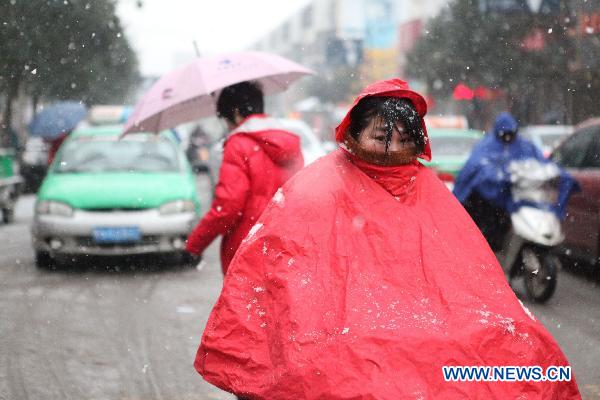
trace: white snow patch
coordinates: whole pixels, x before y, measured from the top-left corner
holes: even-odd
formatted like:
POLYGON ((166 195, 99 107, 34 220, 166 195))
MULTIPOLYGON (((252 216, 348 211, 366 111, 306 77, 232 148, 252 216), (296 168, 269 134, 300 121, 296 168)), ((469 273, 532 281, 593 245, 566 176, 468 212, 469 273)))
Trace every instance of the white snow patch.
POLYGON ((526 306, 519 300, 518 300, 525 313, 526 313, 528 317, 532 319, 534 321, 536 320, 534 316, 526 306))
POLYGON ((281 188, 279 188, 273 197, 273 201, 277 204, 281 206, 283 206, 283 205, 285 198, 285 197, 281 188))
POLYGON ((500 324, 506 329, 506 331, 513 335, 515 334, 515 329, 514 320, 510 318, 507 318, 500 320, 500 324))
POLYGON ((216 209, 217 212, 221 212, 222 211, 222 207, 221 206, 217 206, 216 209))
POLYGON ((347 327, 346 327, 342 330, 341 334, 343 335, 348 333, 349 332, 349 328, 347 327))
POLYGON ((287 263, 287 265, 291 267, 295 262, 295 259, 294 258, 290 258, 287 263))
POLYGON ((261 328, 265 328, 267 325, 268 324, 263 322, 260 326, 261 328))
POLYGON ((301 279, 300 283, 303 285, 301 286, 303 286, 307 285, 310 281, 310 278, 305 278, 307 279, 301 279))
POLYGON ((263 226, 263 224, 259 223, 257 223, 252 227, 244 241, 247 241, 251 239, 263 226))
POLYGON ((257 293, 264 292, 265 290, 265 288, 258 286, 256 287, 254 287, 253 290, 257 293))

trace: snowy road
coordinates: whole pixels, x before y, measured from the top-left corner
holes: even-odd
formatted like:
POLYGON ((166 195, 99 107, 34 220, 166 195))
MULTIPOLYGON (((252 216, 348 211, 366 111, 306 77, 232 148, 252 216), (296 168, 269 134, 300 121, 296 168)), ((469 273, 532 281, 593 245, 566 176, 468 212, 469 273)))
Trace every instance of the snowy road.
POLYGON ((230 399, 234 397, 205 383, 192 367, 195 354, 206 319, 221 287, 221 274, 217 259, 217 246, 213 245, 206 255, 209 266, 201 271, 188 268, 157 267, 154 259, 138 261, 144 266, 152 267, 150 272, 121 266, 122 271, 102 272, 103 268, 67 270, 50 272, 36 269, 30 244, 29 228, 34 198, 26 197, 20 200, 16 224, 0 227, 0 399, 30 400, 41 399, 137 400, 156 399, 230 399))
MULTIPOLYGON (((65 270, 52 272, 39 270, 34 267, 29 232, 33 203, 33 197, 23 197, 18 206, 16 223, 9 226, 0 226, 0 399, 128 399, 229 399, 233 397, 206 384, 194 370, 192 363, 208 313, 220 290, 221 280, 216 243, 205 255, 209 265, 201 271, 187 268, 157 267, 154 259, 140 260, 141 264, 154 267, 149 271, 139 268, 133 270, 122 264, 121 271, 106 272, 102 268, 65 270)), ((571 362, 585 399, 600 399, 600 286, 588 279, 566 272, 561 275, 556 295, 547 305, 526 304, 556 337, 571 362)), ((205 194, 202 199, 205 207, 207 199, 205 194)))

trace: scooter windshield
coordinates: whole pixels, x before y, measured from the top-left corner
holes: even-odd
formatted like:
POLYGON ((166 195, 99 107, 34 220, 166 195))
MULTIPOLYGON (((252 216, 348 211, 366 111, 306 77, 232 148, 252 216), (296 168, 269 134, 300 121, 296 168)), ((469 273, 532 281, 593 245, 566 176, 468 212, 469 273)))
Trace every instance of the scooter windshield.
POLYGON ((510 174, 512 199, 515 203, 522 202, 527 202, 541 204, 555 205, 558 200, 558 188, 560 176, 560 169, 554 163, 544 162, 531 158, 529 159, 512 161, 509 165, 508 170, 510 174))

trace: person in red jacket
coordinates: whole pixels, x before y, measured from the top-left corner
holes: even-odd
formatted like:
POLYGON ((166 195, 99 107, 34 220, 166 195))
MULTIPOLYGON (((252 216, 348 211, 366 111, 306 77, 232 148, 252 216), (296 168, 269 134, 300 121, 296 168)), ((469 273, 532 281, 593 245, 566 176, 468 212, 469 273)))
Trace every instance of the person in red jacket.
POLYGON ((65 131, 55 138, 45 141, 49 144, 48 155, 48 166, 51 165, 62 144, 67 138, 71 132, 69 131, 65 131))
POLYGON ((278 189, 294 174, 303 167, 304 161, 302 156, 299 137, 291 132, 284 130, 276 120, 263 114, 264 106, 263 92, 257 82, 242 82, 223 89, 217 101, 217 115, 224 119, 232 131, 224 143, 223 159, 215 192, 215 196, 210 209, 187 238, 186 250, 193 255, 201 255, 205 249, 217 236, 222 235, 221 248, 221 264, 224 275, 237 249, 278 189))
POLYGON ((225 390, 251 400, 267 400, 530 399, 581 400, 573 375, 556 380, 551 368, 562 366, 567 373, 568 361, 548 331, 517 299, 487 242, 459 202, 433 172, 416 159, 432 159, 424 119, 427 106, 422 96, 410 89, 405 81, 394 79, 371 84, 359 96, 335 132, 341 148, 307 166, 286 183, 269 204, 240 247, 224 280, 222 292, 207 322, 194 366, 205 380, 225 390))

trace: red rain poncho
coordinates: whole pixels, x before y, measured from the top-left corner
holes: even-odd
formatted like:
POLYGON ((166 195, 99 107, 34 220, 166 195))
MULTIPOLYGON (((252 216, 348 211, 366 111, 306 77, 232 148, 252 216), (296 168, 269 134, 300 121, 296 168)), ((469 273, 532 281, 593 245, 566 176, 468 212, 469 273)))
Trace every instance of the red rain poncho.
MULTIPOLYGON (((194 365, 209 383, 251 399, 279 400, 306 399, 538 399, 580 399, 575 382, 445 382, 442 366, 563 366, 569 364, 551 336, 517 300, 488 245, 465 211, 434 173, 417 162, 405 166, 383 167, 366 164, 341 148, 297 173, 276 195, 240 247, 225 278, 222 293, 208 321, 194 365)), ((393 80, 390 85, 404 84, 393 80)))

